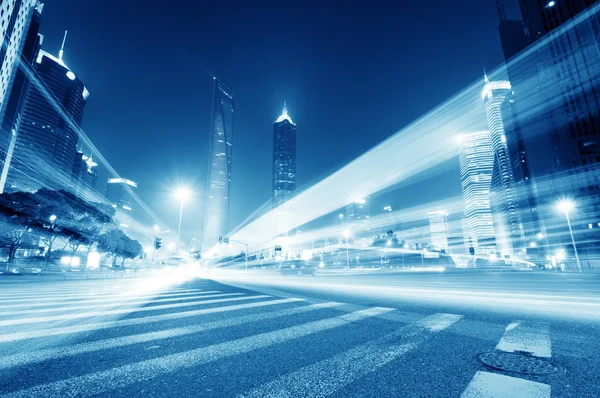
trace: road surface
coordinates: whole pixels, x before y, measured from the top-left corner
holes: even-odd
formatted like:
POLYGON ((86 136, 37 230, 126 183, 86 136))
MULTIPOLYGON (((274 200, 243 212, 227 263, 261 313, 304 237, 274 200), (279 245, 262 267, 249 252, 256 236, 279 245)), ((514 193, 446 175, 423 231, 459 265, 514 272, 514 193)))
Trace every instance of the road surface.
POLYGON ((141 396, 168 397, 196 396, 209 397, 529 397, 600 397, 600 277, 595 275, 520 273, 423 273, 419 272, 287 277, 258 273, 228 273, 188 279, 144 278, 133 280, 58 281, 18 283, 3 279, 0 284, 0 397, 141 396))

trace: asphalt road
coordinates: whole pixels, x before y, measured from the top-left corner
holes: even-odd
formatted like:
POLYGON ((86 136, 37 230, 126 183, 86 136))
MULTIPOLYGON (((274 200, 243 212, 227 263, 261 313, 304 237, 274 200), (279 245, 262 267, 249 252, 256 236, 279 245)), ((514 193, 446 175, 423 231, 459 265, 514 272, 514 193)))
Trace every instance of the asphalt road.
POLYGON ((124 280, 0 282, 0 396, 19 397, 143 396, 262 397, 541 397, 600 397, 600 277, 596 275, 525 273, 388 273, 358 272, 351 274, 284 277, 259 272, 214 274, 190 279, 162 277, 124 280))

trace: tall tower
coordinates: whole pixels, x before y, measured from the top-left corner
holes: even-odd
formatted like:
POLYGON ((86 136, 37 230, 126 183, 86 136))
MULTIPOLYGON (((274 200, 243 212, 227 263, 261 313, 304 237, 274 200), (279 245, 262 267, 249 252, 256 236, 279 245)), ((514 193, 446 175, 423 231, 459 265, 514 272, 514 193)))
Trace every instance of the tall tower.
POLYGON ((511 94, 511 85, 509 81, 494 81, 490 82, 486 76, 482 96, 485 106, 490 135, 491 146, 494 157, 490 198, 496 236, 497 247, 501 254, 512 256, 517 248, 523 247, 524 233, 520 215, 517 193, 515 192, 514 181, 502 114, 502 105, 511 94))
POLYGON ((296 127, 288 113, 285 101, 281 114, 274 123, 273 128, 273 173, 272 184, 273 204, 276 208, 294 195, 296 188, 296 127))
POLYGON ((208 249, 218 242, 218 237, 226 235, 228 231, 228 216, 230 197, 231 167, 232 157, 234 106, 234 93, 220 81, 214 78, 214 93, 210 135, 209 152, 204 204, 202 238, 202 248, 208 249))
POLYGON ((37 56, 42 37, 38 34, 43 6, 44 5, 36 1, 26 0, 8 0, 1 2, 0 7, 0 154, 0 193, 3 192, 15 144, 26 96, 30 82, 25 72, 25 68, 32 66, 37 56))
MULTIPOLYGON (((545 1, 519 0, 525 28, 529 40, 537 45, 536 57, 532 64, 537 73, 537 91, 543 105, 538 112, 538 118, 544 120, 546 124, 533 133, 541 133, 552 138, 553 152, 546 155, 554 161, 554 172, 552 197, 557 198, 562 196, 573 197, 577 204, 577 210, 572 216, 573 229, 580 251, 591 257, 597 257, 600 253, 600 164, 600 66, 598 49, 600 45, 600 0, 563 0, 545 1)), ((552 212, 544 214, 551 244, 570 245, 570 237, 561 219, 551 226, 551 220, 556 220, 557 214, 553 207, 552 212)))
POLYGON ((464 221, 466 231, 465 242, 475 248, 476 254, 487 254, 495 252, 495 243, 494 228, 490 202, 490 194, 494 157, 490 140, 490 135, 487 130, 459 136, 459 158, 461 177, 461 183, 465 208, 465 217, 464 221))
POLYGON ((436 249, 443 250, 447 253, 449 249, 448 236, 447 225, 447 221, 448 213, 445 211, 428 212, 430 230, 431 234, 431 240, 432 244, 436 249))
POLYGON ((70 186, 73 165, 77 151, 78 133, 77 128, 82 124, 83 112, 89 93, 83 83, 65 63, 62 58, 65 40, 57 58, 44 50, 39 51, 34 68, 40 82, 31 84, 27 95, 7 178, 6 190, 17 191, 34 191, 42 187, 49 187, 53 189, 65 189, 70 186), (58 103, 52 103, 55 99, 58 103))

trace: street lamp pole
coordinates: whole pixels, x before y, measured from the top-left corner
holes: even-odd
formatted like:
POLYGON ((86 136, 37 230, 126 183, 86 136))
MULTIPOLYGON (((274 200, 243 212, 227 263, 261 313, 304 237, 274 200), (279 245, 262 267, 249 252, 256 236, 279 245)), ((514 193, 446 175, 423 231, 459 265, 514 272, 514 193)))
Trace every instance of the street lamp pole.
POLYGON ((582 268, 578 254, 576 244, 574 237, 570 220, 569 213, 574 207, 574 203, 570 200, 565 199, 558 202, 558 208, 564 212, 567 222, 572 243, 576 260, 577 267, 579 272, 582 272, 582 268))
POLYGON ((572 242, 577 265, 579 272, 582 272, 582 267, 580 262, 576 245, 570 221, 570 217, 569 216, 568 211, 565 211, 565 214, 570 234, 571 240, 572 242))
POLYGON ((177 243, 177 253, 179 253, 180 247, 180 241, 181 231, 182 219, 184 203, 184 199, 182 197, 180 207, 179 223, 178 224, 177 243))

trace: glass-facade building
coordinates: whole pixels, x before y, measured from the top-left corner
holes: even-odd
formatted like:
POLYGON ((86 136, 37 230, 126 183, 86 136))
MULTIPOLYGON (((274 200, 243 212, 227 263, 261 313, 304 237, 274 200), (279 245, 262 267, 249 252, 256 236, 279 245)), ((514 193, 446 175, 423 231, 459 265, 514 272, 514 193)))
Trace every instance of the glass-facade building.
POLYGON ((277 207, 289 199, 295 194, 296 188, 296 127, 288 113, 285 102, 282 113, 274 123, 273 128, 273 169, 272 184, 273 206, 277 207))
POLYGON ((137 188, 137 183, 134 182, 125 178, 110 178, 107 182, 106 194, 105 195, 106 199, 112 204, 114 208, 129 212, 133 211, 133 197, 131 192, 137 188))
POLYGON ((444 211, 436 211, 428 213, 429 220, 429 224, 431 235, 431 243, 434 248, 447 253, 449 250, 448 232, 447 223, 448 212, 444 211))
POLYGON ((596 0, 557 0, 551 1, 519 0, 526 35, 537 51, 531 63, 536 74, 537 91, 543 105, 537 118, 545 123, 536 125, 521 123, 525 134, 535 134, 543 131, 551 140, 551 152, 547 156, 554 160, 552 187, 545 192, 545 196, 553 198, 554 203, 548 201, 547 211, 542 214, 548 234, 549 243, 558 249, 571 246, 570 238, 564 220, 564 215, 556 211, 555 203, 558 198, 569 197, 575 202, 576 210, 571 216, 573 231, 582 256, 594 257, 599 254, 598 245, 600 241, 600 81, 598 77, 600 68, 600 2, 596 0))
POLYGON ((219 236, 225 236, 228 232, 228 214, 229 210, 233 139, 234 103, 234 93, 218 79, 214 79, 214 93, 210 135, 208 163, 203 216, 202 240, 202 248, 207 249, 218 243, 219 236))
POLYGON ((1 2, 0 7, 0 135, 0 193, 3 192, 11 161, 24 105, 30 82, 26 75, 24 67, 33 65, 38 53, 42 38, 39 33, 43 4, 36 1, 26 0, 7 0, 1 2))
POLYGON ((524 236, 524 230, 520 215, 519 202, 515 188, 514 179, 507 142, 502 112, 502 105, 511 94, 511 84, 507 81, 489 81, 487 77, 481 94, 484 101, 490 137, 491 146, 494 158, 490 196, 490 203, 492 210, 496 240, 496 249, 501 255, 510 257, 523 246, 524 236))
POLYGON ((490 201, 490 195, 494 158, 488 130, 473 133, 461 135, 459 139, 459 159, 461 178, 461 184, 463 195, 465 211, 464 223, 465 229, 465 241, 469 247, 473 247, 476 254, 487 254, 495 252, 495 236, 490 201))
POLYGON ((12 191, 34 191, 42 187, 54 189, 66 189, 70 187, 73 164, 77 153, 78 133, 83 117, 83 112, 89 93, 83 83, 66 65, 61 58, 40 50, 34 68, 40 84, 34 82, 30 85, 25 104, 8 173, 5 189, 12 191))

